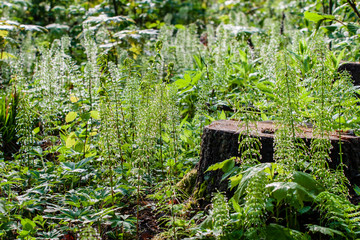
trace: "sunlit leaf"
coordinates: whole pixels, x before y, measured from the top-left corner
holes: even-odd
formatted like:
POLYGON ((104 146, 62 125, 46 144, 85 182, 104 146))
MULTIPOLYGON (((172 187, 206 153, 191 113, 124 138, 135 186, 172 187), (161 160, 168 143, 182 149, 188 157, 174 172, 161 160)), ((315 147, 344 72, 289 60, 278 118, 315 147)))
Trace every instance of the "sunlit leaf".
POLYGON ((316 23, 320 21, 330 21, 335 19, 335 17, 331 15, 322 15, 318 13, 306 11, 304 14, 305 19, 309 20, 310 21, 316 22, 316 23))
POLYGON ((78 114, 76 113, 78 112, 69 112, 66 116, 65 120, 67 123, 71 122, 75 120, 78 114))
POLYGON ((98 111, 92 110, 94 111, 90 111, 90 115, 93 119, 100 120, 100 115, 99 111, 98 111))

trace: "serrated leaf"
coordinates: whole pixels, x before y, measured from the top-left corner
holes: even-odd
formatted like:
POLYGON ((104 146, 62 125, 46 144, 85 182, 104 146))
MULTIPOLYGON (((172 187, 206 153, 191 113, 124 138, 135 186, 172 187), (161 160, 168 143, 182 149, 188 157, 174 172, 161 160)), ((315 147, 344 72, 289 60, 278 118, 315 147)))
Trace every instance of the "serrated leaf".
POLYGON ((93 119, 100 120, 100 115, 99 111, 93 111, 95 110, 91 111, 90 110, 90 115, 93 119))
POLYGON ((65 120, 67 123, 71 122, 75 120, 77 116, 77 112, 69 112, 66 116, 65 120))

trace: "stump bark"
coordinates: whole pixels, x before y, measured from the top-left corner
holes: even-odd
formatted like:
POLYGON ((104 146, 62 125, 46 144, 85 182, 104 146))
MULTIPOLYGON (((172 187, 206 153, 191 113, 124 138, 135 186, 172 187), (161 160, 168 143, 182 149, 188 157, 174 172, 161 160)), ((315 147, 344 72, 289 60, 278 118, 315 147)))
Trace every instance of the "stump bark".
MULTIPOLYGON (((197 166, 197 176, 195 188, 195 196, 198 198, 204 198, 205 202, 209 202, 212 192, 219 191, 227 191, 228 187, 228 181, 221 182, 222 172, 221 170, 206 172, 209 166, 233 157, 239 157, 239 135, 245 130, 240 125, 238 121, 228 120, 220 120, 212 123, 204 128, 202 138, 200 160, 197 166)), ((354 136, 349 134, 341 133, 342 162, 346 165, 345 174, 352 183, 360 183, 360 178, 359 172, 360 166, 360 137, 354 136)), ((274 122, 258 122, 252 127, 251 136, 259 139, 262 145, 260 152, 261 156, 261 162, 273 162, 274 147, 274 135, 276 128, 274 122)), ((335 167, 340 163, 339 146, 339 138, 338 133, 330 134, 330 140, 333 147, 330 153, 331 162, 329 163, 330 167, 335 167)), ((303 139, 308 146, 314 137, 311 128, 303 128, 304 132, 298 136, 303 139)))

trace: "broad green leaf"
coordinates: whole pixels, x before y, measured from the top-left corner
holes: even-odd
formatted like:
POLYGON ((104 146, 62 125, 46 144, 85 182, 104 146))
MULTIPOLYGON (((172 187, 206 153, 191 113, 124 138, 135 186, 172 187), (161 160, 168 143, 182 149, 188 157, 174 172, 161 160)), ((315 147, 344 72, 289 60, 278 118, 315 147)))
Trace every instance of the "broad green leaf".
POLYGON ((303 187, 297 183, 295 182, 276 182, 266 185, 266 188, 268 188, 272 190, 272 196, 279 202, 277 203, 284 201, 290 205, 298 209, 302 208, 304 206, 303 202, 306 201, 313 201, 314 199, 314 195, 309 192, 303 187))
POLYGON ((330 21, 335 19, 336 18, 332 15, 322 15, 318 13, 306 11, 304 14, 305 19, 309 20, 310 21, 316 22, 316 23, 320 21, 330 21))
POLYGON ((59 163, 61 164, 63 169, 70 171, 72 171, 76 169, 76 163, 72 162, 63 162, 59 163))
POLYGON ((180 124, 179 128, 181 129, 185 123, 186 123, 189 116, 189 114, 187 114, 183 119, 180 124))
POLYGON ((210 171, 214 171, 220 169, 221 169, 225 172, 229 171, 230 169, 234 167, 235 163, 234 159, 227 159, 227 160, 211 165, 206 171, 206 172, 210 171))
POLYGON ((187 87, 190 83, 191 82, 185 79, 179 79, 175 81, 174 84, 177 85, 178 90, 179 89, 187 87))
POLYGON ((261 113, 261 117, 262 121, 268 121, 269 119, 266 115, 265 113, 261 113))
POLYGON ((90 111, 90 115, 93 119, 100 120, 100 113, 98 111, 92 110, 94 111, 90 111))
POLYGON ((67 123, 71 122, 75 120, 77 116, 77 112, 69 112, 66 116, 65 120, 67 123))
POLYGON ((242 174, 238 174, 234 176, 229 178, 231 186, 230 190, 231 189, 232 189, 239 184, 242 179, 243 175, 242 174))
POLYGON ((245 191, 250 179, 256 175, 261 173, 262 171, 263 173, 266 168, 271 168, 274 166, 270 163, 262 163, 250 168, 249 168, 241 173, 243 175, 236 191, 234 194, 234 198, 238 201, 245 192, 245 191))
POLYGON ((93 159, 93 157, 90 157, 86 158, 82 160, 76 164, 76 168, 81 168, 86 165, 89 161, 93 159))
POLYGON ((176 24, 175 26, 177 29, 181 29, 185 30, 186 29, 184 25, 180 24, 176 24))
POLYGON ((239 213, 242 213, 242 211, 241 207, 238 203, 234 198, 231 198, 231 201, 233 205, 235 211, 239 213))
POLYGON ((72 132, 66 139, 66 147, 69 148, 70 148, 76 144, 76 138, 75 138, 76 136, 74 132, 72 132))
POLYGON ((23 227, 24 230, 27 231, 31 231, 35 229, 36 225, 32 220, 25 218, 27 219, 21 219, 21 223, 23 227))
POLYGON ((202 72, 198 72, 193 78, 191 82, 192 85, 196 85, 200 79, 202 75, 202 72))
POLYGON ((242 51, 244 50, 239 50, 240 58, 241 61, 244 62, 248 62, 248 58, 246 52, 242 51))
POLYGON ((310 224, 306 226, 308 227, 310 232, 318 232, 329 236, 334 237, 334 234, 341 235, 339 236, 345 237, 345 235, 341 232, 337 230, 331 228, 315 225, 310 225, 310 224))
POLYGON ((91 115, 89 112, 84 112, 86 113, 81 114, 81 116, 80 116, 82 120, 86 122, 90 119, 91 115))
POLYGON ((273 94, 274 92, 274 87, 271 83, 270 85, 269 82, 258 82, 257 84, 256 82, 256 87, 263 92, 273 94))
POLYGON ((221 181, 223 181, 229 177, 230 176, 234 175, 234 173, 237 173, 239 169, 239 167, 235 166, 234 167, 229 170, 230 171, 225 172, 221 178, 221 181))
POLYGON ((293 175, 293 181, 299 184, 312 194, 316 195, 325 190, 324 187, 309 174, 304 172, 296 171, 293 175))
POLYGON ((184 76, 184 80, 186 80, 186 81, 191 83, 191 76, 187 73, 185 73, 184 76))
POLYGON ((79 153, 84 152, 84 146, 85 146, 83 142, 79 141, 77 143, 76 141, 74 148, 73 148, 75 151, 79 153))
POLYGON ((231 158, 231 159, 226 160, 222 168, 223 172, 225 173, 229 171, 234 168, 235 164, 235 158, 231 158))

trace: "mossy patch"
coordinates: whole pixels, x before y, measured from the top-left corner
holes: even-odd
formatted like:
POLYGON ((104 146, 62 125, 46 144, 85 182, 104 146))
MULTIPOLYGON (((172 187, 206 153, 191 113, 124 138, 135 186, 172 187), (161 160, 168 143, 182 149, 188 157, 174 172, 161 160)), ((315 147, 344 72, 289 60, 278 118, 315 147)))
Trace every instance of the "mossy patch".
POLYGON ((185 175, 182 180, 177 183, 176 186, 179 189, 185 193, 189 195, 191 195, 193 192, 195 185, 197 174, 197 169, 193 169, 185 175))
POLYGON ((204 197, 204 195, 207 185, 207 181, 204 181, 200 186, 200 187, 195 190, 194 195, 195 199, 199 199, 204 197))

